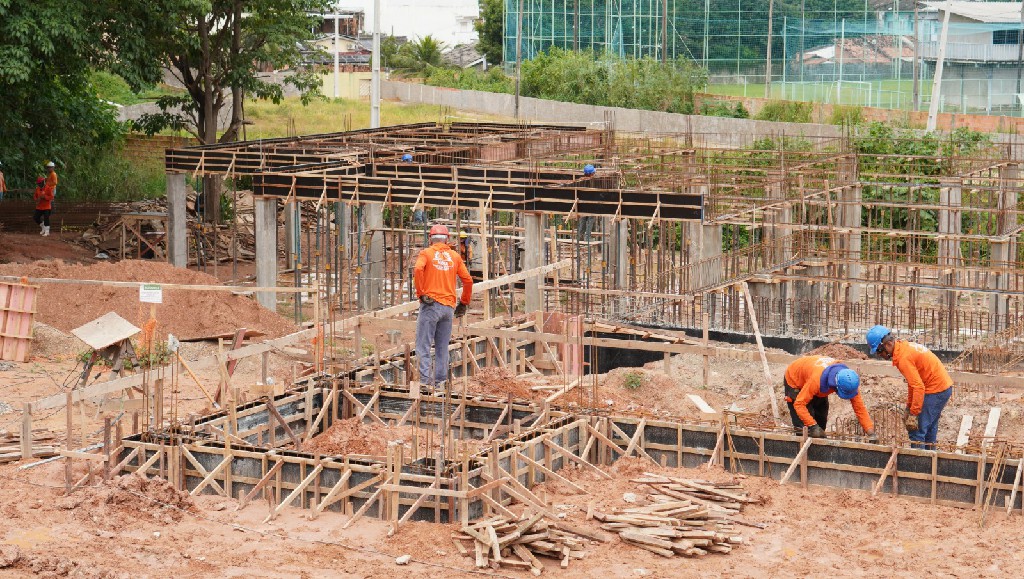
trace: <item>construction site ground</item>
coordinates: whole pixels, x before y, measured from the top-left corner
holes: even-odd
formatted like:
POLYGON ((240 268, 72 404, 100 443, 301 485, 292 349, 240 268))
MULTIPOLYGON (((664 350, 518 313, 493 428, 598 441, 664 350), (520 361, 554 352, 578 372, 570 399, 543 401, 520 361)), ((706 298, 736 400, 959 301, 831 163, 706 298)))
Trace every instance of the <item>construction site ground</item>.
MULTIPOLYGON (((454 525, 404 524, 396 536, 388 538, 386 523, 368 518, 343 531, 346 516, 329 512, 310 522, 302 509, 287 509, 275 522, 262 524, 268 506, 259 500, 238 512, 235 500, 212 496, 184 497, 159 481, 142 481, 130 476, 63 497, 64 468, 60 461, 22 471, 16 470, 25 461, 0 466, 0 502, 7 522, 0 534, 0 563, 18 557, 6 570, 13 576, 129 577, 153 576, 334 576, 389 577, 402 573, 417 577, 470 574, 473 560, 457 555, 449 537, 454 525), (395 566, 394 557, 410 553, 415 560, 407 569, 395 566)), ((1009 518, 999 507, 989 511, 982 526, 980 512, 911 502, 907 499, 791 484, 782 488, 773 480, 738 475, 742 485, 762 502, 744 509, 743 520, 767 524, 766 529, 742 528, 749 542, 726 556, 712 555, 699 559, 666 559, 618 541, 590 546, 587 557, 562 570, 551 560, 545 574, 568 577, 615 576, 691 577, 758 577, 819 574, 910 576, 926 570, 940 576, 1011 576, 1024 557, 1018 513, 1009 518)), ((563 404, 581 404, 590 399, 617 410, 700 419, 701 414, 685 394, 699 394, 716 410, 734 404, 746 411, 768 413, 761 364, 712 359, 710 387, 703 388, 701 356, 672 356, 668 375, 660 360, 643 368, 620 368, 592 379, 564 397, 563 404)), ((673 472, 683 477, 725 480, 738 476, 718 469, 664 469, 638 459, 624 459, 609 469, 612 481, 598 480, 591 473, 569 469, 561 473, 589 491, 578 495, 552 481, 537 489, 567 520, 597 529, 597 522, 583 520, 591 502, 598 509, 623 506, 623 493, 643 494, 643 486, 630 481, 645 472, 673 472)), ((55 327, 38 326, 33 359, 0 372, 2 399, 8 409, 62 391, 77 375, 76 353, 85 346, 55 327)), ((380 455, 390 440, 411 444, 412 431, 345 422, 310 442, 313 449, 380 455)), ((532 388, 560 385, 562 377, 520 378, 489 369, 466 385, 471 392, 540 399, 551 392, 532 388)), ((976 393, 958 392, 943 418, 939 440, 953 440, 962 413, 983 416, 994 402, 976 393)), ((898 379, 868 379, 863 390, 869 406, 900 402, 906 389, 898 379)), ((1000 437, 1020 437, 1022 405, 1017 394, 1001 396, 1000 437)), ((180 381, 181 413, 202 412, 210 406, 196 386, 183 377, 180 381)), ((292 379, 296 361, 274 352, 269 369, 279 387, 292 379)), ((33 428, 49 430, 62 442, 65 418, 60 410, 35 417, 33 428)), ((255 384, 260 371, 257 357, 240 362, 232 383, 244 387, 255 384)), ((76 440, 97 441, 103 424, 88 412, 83 427, 76 427, 76 440)), ((214 353, 217 346, 209 341, 182 345, 186 361, 214 353)), ((21 415, 7 410, 0 418, 0 429, 17 432, 21 415)), ((841 418, 853 414, 845 403, 833 403, 833 416, 841 418)), ((781 385, 782 365, 770 366, 774 382, 781 385)), ((504 568, 494 575, 529 576, 504 568)), ((418 444, 425 450, 425 432, 418 432, 418 444)))

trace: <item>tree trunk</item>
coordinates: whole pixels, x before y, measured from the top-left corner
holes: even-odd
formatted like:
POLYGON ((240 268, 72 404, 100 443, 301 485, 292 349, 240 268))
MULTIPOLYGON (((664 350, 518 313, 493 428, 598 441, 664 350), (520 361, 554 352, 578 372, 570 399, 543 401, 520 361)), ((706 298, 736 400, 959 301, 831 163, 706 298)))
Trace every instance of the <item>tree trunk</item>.
MULTIPOLYGON (((210 35, 209 24, 204 17, 199 19, 198 29, 201 45, 202 60, 200 67, 199 74, 203 84, 203 101, 200 105, 198 117, 201 126, 197 127, 201 140, 205 144, 211 144, 217 141, 218 120, 214 104, 213 68, 211 58, 210 35)), ((211 223, 220 223, 221 177, 209 175, 203 177, 202 206, 203 221, 211 223)))

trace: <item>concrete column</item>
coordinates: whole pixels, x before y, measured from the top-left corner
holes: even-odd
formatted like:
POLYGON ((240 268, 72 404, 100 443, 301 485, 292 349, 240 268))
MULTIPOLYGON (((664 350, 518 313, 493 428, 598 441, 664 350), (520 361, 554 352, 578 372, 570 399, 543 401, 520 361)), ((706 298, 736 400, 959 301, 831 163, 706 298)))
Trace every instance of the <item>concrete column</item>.
MULTIPOLYGON (((852 261, 846 265, 847 279, 860 279, 862 275, 862 266, 860 262, 862 243, 862 235, 859 229, 862 223, 862 186, 858 184, 844 190, 841 198, 844 203, 840 212, 840 225, 845 228, 851 228, 850 232, 844 235, 843 244, 847 258, 852 261)), ((849 299, 855 302, 859 300, 861 293, 861 283, 852 283, 850 287, 849 299)))
MULTIPOLYGON (((1006 273, 996 273, 992 282, 992 288, 1004 290, 1008 288, 1009 263, 1014 260, 1017 252, 1017 235, 1009 235, 1016 227, 1017 217, 1013 211, 1018 205, 1018 194, 1015 188, 1019 186, 1019 165, 1007 165, 999 168, 1000 191, 997 205, 999 212, 997 218, 998 233, 1006 236, 1002 240, 992 242, 991 262, 993 267, 1006 269, 1006 273)), ((990 298, 990 311, 992 318, 991 331, 998 331, 1005 328, 1006 316, 1009 310, 1008 296, 1001 294, 993 294, 990 298)))
MULTIPOLYGON (((940 207, 938 219, 938 229, 940 234, 959 236, 962 231, 962 182, 957 179, 942 179, 940 190, 940 207)), ((958 269, 962 264, 962 257, 958 237, 946 239, 941 239, 938 244, 938 264, 948 269, 949 273, 940 275, 940 280, 951 285, 956 284, 958 277, 958 269)), ((942 303, 949 316, 948 321, 952 321, 956 304, 957 292, 949 291, 943 294, 942 303)))
MULTIPOLYGON (((685 222, 683 230, 686 237, 685 241, 688 248, 688 263, 695 266, 699 263, 723 255, 722 245, 723 233, 721 225, 707 225, 695 222, 685 222)), ((724 278, 724 271, 722 264, 709 261, 702 266, 691 268, 692 274, 688 289, 693 290, 698 288, 705 287, 719 283, 724 278)))
POLYGON ((382 205, 378 203, 364 203, 361 209, 361 226, 362 236, 356 248, 360 253, 361 267, 358 289, 358 300, 362 311, 370 311, 380 308, 382 303, 384 268, 384 257, 383 216, 382 205), (368 241, 368 251, 364 251, 363 240, 368 241))
POLYGON ((184 173, 166 173, 166 191, 168 207, 168 262, 175 267, 187 267, 188 258, 187 243, 186 187, 184 173))
MULTIPOLYGON (((274 198, 255 198, 254 203, 254 209, 255 217, 254 221, 255 239, 256 282, 258 287, 272 287, 277 285, 277 208, 278 200, 274 198)), ((256 297, 258 303, 271 311, 276 311, 277 294, 272 292, 257 292, 256 297)))
POLYGON ((285 251, 285 261, 287 269, 294 269, 297 263, 301 258, 298 251, 298 244, 300 232, 300 222, 301 217, 298 202, 286 202, 284 206, 285 251))
POLYGON ((611 275, 612 287, 607 289, 624 290, 628 289, 629 283, 629 241, 628 220, 624 219, 617 221, 611 218, 605 218, 605 235, 602 242, 602 257, 611 275))
POLYGON ((817 307, 823 298, 824 283, 818 279, 826 276, 828 269, 827 262, 804 262, 802 274, 810 278, 815 278, 805 281, 796 281, 793 285, 794 308, 792 326, 797 332, 810 336, 816 336, 820 334, 825 321, 821 319, 822 311, 817 307))
MULTIPOLYGON (((524 213, 524 225, 525 229, 523 265, 524 271, 544 265, 544 253, 545 249, 544 234, 545 215, 541 213, 524 213)), ((525 308, 528 313, 540 310, 543 303, 541 285, 543 281, 543 277, 533 277, 525 280, 525 308)))

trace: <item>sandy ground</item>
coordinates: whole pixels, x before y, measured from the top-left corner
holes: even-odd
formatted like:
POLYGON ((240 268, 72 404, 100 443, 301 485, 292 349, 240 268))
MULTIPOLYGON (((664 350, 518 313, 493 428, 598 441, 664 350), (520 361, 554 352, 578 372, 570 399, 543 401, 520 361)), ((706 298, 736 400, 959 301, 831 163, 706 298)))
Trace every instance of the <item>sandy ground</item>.
MULTIPOLYGON (((60 487, 61 467, 52 464, 26 473, 0 467, 5 524, 0 533, 0 565, 17 555, 17 560, 3 571, 4 576, 81 577, 395 577, 470 576, 472 561, 457 554, 449 538, 453 526, 422 523, 403 525, 396 536, 388 538, 385 523, 364 518, 349 529, 341 529, 348 517, 330 512, 311 522, 304 511, 288 508, 274 521, 264 524, 268 506, 260 500, 237 512, 237 501, 213 496, 186 498, 157 481, 144 482, 128 477, 63 498, 60 487), (407 567, 398 567, 393 559, 408 553, 415 560, 407 567)), ((979 512, 913 503, 904 499, 790 485, 782 489, 772 480, 740 477, 741 484, 762 503, 746 507, 741 519, 768 525, 765 529, 739 527, 747 542, 728 555, 709 555, 701 559, 665 559, 617 541, 589 546, 586 557, 562 571, 554 561, 545 560, 547 577, 690 577, 865 576, 1012 577, 1024 558, 1024 540, 1019 533, 1020 516, 991 511, 982 527, 979 512)), ((598 481, 588 472, 563 471, 589 492, 569 496, 552 487, 543 489, 554 510, 566 513, 567 521, 597 530, 597 522, 584 520, 587 506, 592 500, 598 509, 623 506, 622 493, 634 492, 644 497, 644 486, 629 481, 645 471, 712 480, 731 480, 734 475, 716 470, 661 469, 629 458, 612 467, 614 481, 598 481)), ((527 573, 506 569, 482 574, 504 577, 530 577, 527 573)))

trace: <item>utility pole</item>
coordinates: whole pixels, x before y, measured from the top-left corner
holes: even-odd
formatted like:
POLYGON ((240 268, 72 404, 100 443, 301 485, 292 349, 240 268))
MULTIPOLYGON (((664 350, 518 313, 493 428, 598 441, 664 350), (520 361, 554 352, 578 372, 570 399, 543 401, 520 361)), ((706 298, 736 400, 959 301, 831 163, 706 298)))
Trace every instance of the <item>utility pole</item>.
POLYGON ((765 98, 771 98, 772 61, 772 51, 773 29, 772 31, 773 20, 774 0, 770 0, 769 4, 768 19, 766 58, 765 93, 765 98))
POLYGON ((380 0, 374 0, 374 23, 372 43, 371 101, 371 116, 370 120, 371 128, 380 128, 380 99, 381 95, 380 62, 380 20, 380 0))
POLYGON ((709 16, 710 0, 705 0, 704 28, 703 43, 703 64, 706 71, 708 68, 708 58, 709 44, 708 40, 709 32, 709 16))
POLYGON ((930 132, 936 130, 937 118, 941 96, 941 86, 945 55, 947 44, 948 32, 950 17, 950 9, 946 7, 944 13, 943 22, 939 42, 938 52, 934 77, 926 130, 930 132))
POLYGON ((841 24, 841 36, 838 53, 838 71, 837 94, 837 104, 842 104, 842 89, 843 71, 844 57, 845 35, 845 25, 846 19, 844 18, 841 24))
POLYGON ((340 67, 339 46, 340 42, 338 29, 339 23, 339 16, 336 12, 334 18, 334 98, 339 98, 339 79, 340 67))
POLYGON ((574 0, 574 18, 573 41, 573 50, 579 52, 579 33, 580 23, 579 0, 574 0))

